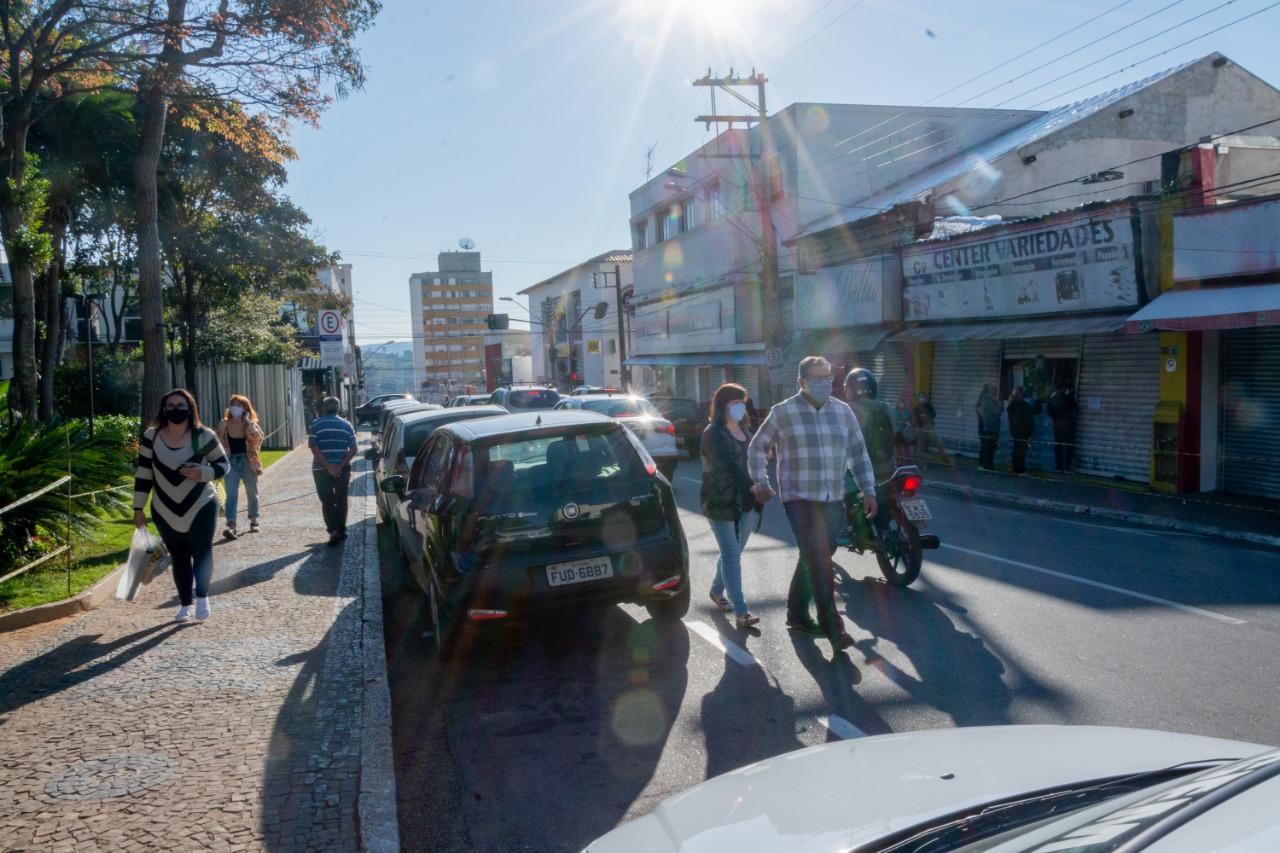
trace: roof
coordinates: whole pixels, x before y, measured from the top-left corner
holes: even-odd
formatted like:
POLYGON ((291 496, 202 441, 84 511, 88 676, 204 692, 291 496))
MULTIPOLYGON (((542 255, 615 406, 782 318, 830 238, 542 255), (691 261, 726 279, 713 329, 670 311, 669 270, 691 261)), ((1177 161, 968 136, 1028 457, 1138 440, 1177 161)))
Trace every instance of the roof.
POLYGON ((937 187, 975 171, 990 163, 1059 131, 1172 76, 1203 60, 1197 59, 1146 77, 1126 85, 1052 110, 1006 133, 997 136, 967 153, 953 158, 923 171, 878 194, 857 201, 855 205, 805 226, 803 234, 810 234, 870 217, 909 201, 918 200, 937 187))
POLYGON ((544 410, 532 412, 511 414, 499 417, 483 418, 473 421, 464 421, 448 424, 448 429, 467 441, 493 437, 499 435, 541 429, 553 430, 576 426, 595 425, 602 423, 613 423, 612 419, 594 412, 570 410, 544 410))
POLYGON ((497 406, 468 406, 470 407, 438 408, 430 410, 414 410, 394 417, 405 424, 436 420, 447 420, 451 418, 458 418, 481 417, 490 414, 506 414, 506 410, 497 406))
POLYGON ((633 255, 630 250, 622 249, 613 249, 605 252, 559 272, 554 275, 518 291, 516 295, 526 295, 531 291, 554 280, 576 269, 595 264, 614 264, 629 263, 633 261, 633 255))

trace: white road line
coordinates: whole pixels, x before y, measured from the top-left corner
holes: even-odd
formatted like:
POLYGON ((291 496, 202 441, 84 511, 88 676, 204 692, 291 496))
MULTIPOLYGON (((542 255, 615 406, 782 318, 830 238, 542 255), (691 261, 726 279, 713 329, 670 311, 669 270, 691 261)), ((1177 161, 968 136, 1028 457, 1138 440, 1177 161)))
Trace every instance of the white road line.
POLYGON ((865 733, 852 723, 837 715, 817 716, 818 721, 831 732, 841 739, 851 739, 865 737, 865 733))
POLYGON ((697 620, 690 619, 685 621, 686 627, 728 656, 737 663, 744 666, 760 666, 763 670, 763 665, 748 651, 735 643, 723 637, 717 630, 707 623, 697 620))
POLYGON ((1154 596, 1030 564, 943 542, 942 547, 1034 572, 1085 585, 1106 590, 1111 592, 1213 619, 1229 625, 1246 625, 1246 621, 1222 614, 1154 596))
POLYGON ((701 483, 700 479, 682 476, 679 476, 675 479, 696 484, 700 484, 701 483))

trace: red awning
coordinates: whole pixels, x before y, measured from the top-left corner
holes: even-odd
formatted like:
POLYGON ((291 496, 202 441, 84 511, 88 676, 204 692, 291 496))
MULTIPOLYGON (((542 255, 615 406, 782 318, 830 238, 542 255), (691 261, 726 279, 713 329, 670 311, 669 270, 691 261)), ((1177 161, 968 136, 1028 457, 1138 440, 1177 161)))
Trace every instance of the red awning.
POLYGON ((1280 284, 1264 284, 1251 286, 1215 287, 1165 292, 1129 318, 1125 325, 1126 331, 1135 333, 1154 330, 1177 331, 1196 331, 1247 328, 1261 326, 1280 325, 1280 284))

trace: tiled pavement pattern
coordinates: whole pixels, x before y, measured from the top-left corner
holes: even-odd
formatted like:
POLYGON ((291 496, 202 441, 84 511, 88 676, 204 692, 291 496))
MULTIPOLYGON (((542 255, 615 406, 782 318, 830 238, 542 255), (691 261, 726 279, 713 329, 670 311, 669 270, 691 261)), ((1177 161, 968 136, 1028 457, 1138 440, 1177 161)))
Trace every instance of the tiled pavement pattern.
POLYGON ((66 621, 0 634, 0 850, 356 850, 364 669, 360 591, 367 525, 360 523, 373 504, 368 475, 359 469, 352 484, 350 537, 343 547, 328 547, 312 485, 309 454, 302 449, 280 460, 262 480, 263 532, 216 544, 211 620, 204 624, 172 622, 178 601, 169 574, 159 577, 131 603, 121 601, 66 621))

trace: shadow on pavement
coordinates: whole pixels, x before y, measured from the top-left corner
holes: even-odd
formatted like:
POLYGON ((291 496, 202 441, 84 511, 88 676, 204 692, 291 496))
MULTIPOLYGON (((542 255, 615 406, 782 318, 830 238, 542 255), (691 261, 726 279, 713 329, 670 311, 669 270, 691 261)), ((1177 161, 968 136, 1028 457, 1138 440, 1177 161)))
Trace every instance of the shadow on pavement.
POLYGON ((384 544, 382 567, 401 837, 404 850, 502 850, 577 851, 621 822, 653 778, 686 690, 689 637, 683 624, 638 623, 614 607, 548 615, 545 622, 484 638, 442 665, 433 659, 426 637, 425 601, 402 584, 402 568, 393 546, 384 544))
POLYGON ((54 695, 117 669, 154 648, 183 627, 172 621, 148 627, 106 643, 99 642, 101 635, 80 635, 35 658, 31 659, 0 674, 0 726, 4 723, 3 715, 34 701, 54 695))

